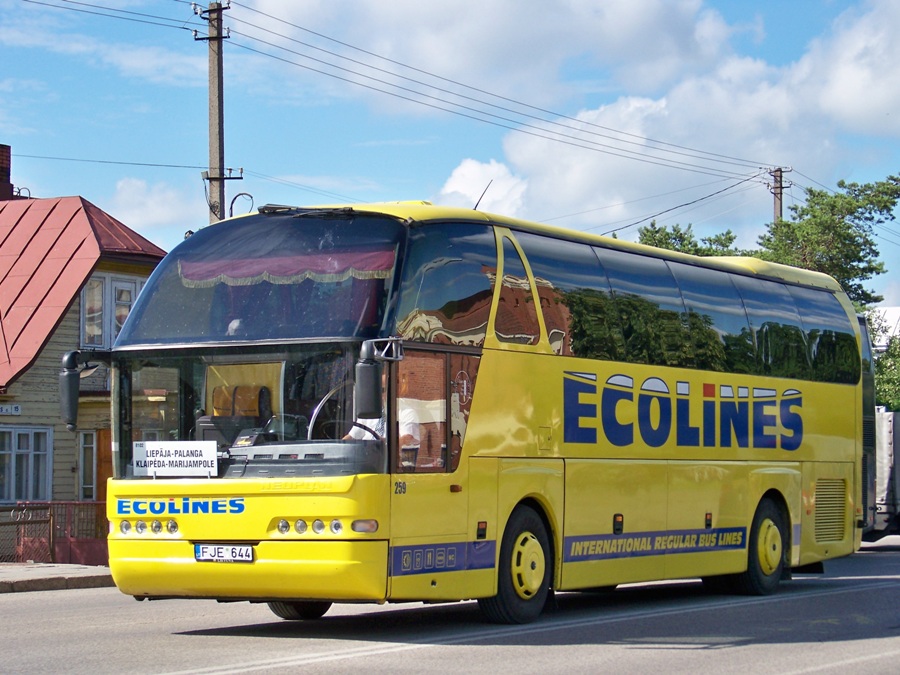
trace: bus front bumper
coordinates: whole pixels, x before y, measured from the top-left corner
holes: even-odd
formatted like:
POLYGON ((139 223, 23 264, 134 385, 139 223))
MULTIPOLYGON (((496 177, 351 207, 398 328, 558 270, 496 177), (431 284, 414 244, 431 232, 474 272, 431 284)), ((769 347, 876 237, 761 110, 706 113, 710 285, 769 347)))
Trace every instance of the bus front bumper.
POLYGON ((193 543, 185 541, 118 540, 108 539, 111 574, 117 586, 123 593, 140 598, 206 598, 226 600, 310 600, 384 602, 387 594, 388 546, 386 541, 330 541, 308 542, 263 541, 253 545, 253 562, 203 562, 195 560, 193 543))

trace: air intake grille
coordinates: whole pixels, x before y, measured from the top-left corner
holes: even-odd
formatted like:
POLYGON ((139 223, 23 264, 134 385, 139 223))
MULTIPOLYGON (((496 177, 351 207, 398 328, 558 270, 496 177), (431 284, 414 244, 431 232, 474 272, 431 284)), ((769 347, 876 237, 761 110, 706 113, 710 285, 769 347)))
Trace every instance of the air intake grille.
POLYGON ((870 418, 863 418, 863 446, 866 448, 874 448, 876 444, 876 424, 874 419, 870 418))
POLYGON ((841 479, 818 479, 816 485, 815 538, 817 543, 839 541, 843 540, 845 533, 845 524, 846 486, 845 481, 841 479))
MULTIPOLYGON (((868 489, 870 477, 870 454, 863 454, 862 459, 862 505, 864 514, 869 514, 869 489, 868 489)), ((868 520, 868 515, 866 515, 866 519, 868 520)))

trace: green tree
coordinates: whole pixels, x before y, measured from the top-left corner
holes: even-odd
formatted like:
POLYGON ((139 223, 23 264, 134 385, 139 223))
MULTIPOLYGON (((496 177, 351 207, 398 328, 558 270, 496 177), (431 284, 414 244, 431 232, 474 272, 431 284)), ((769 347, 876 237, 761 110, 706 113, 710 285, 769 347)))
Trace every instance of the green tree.
POLYGON ((900 411, 900 336, 893 336, 889 341, 886 351, 878 356, 875 361, 876 404, 885 406, 889 411, 900 411))
POLYGON ((736 236, 730 229, 722 233, 707 237, 702 237, 698 243, 690 224, 683 230, 680 225, 676 224, 670 229, 666 226, 657 226, 655 219, 649 225, 638 229, 639 242, 643 244, 694 255, 709 256, 743 255, 747 253, 733 247, 736 236))
POLYGON ((838 182, 838 193, 808 188, 806 192, 806 204, 790 206, 791 220, 774 221, 758 240, 760 248, 757 256, 768 260, 826 273, 836 279, 843 287, 852 301, 860 308, 879 303, 883 298, 863 286, 866 281, 885 271, 884 264, 878 260, 879 251, 874 238, 873 227, 895 220, 893 212, 900 197, 900 177, 890 176, 882 181, 865 184, 838 182))

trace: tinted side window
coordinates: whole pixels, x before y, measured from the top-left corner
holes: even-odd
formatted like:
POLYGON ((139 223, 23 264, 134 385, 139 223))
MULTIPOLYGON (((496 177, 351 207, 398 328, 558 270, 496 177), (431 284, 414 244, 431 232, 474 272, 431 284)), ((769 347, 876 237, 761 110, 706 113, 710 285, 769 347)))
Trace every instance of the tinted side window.
POLYGON ((854 383, 858 381, 861 369, 861 362, 856 339, 848 316, 835 296, 829 292, 806 288, 789 287, 789 291, 797 306, 806 335, 813 380, 843 383, 854 383))
POLYGON ((663 260, 626 252, 597 248, 596 252, 609 278, 625 342, 625 359, 629 362, 672 366, 693 367, 691 338, 683 319, 685 311, 681 296, 671 272, 663 260))
POLYGON ((502 342, 521 344, 536 344, 541 336, 534 299, 524 265, 510 239, 503 237, 503 274, 501 282, 500 296, 495 323, 496 337, 502 342))
POLYGON ((687 311, 687 323, 693 342, 695 367, 722 372, 753 373, 755 365, 755 351, 753 338, 741 298, 729 275, 720 271, 696 267, 669 261, 668 265, 678 283, 687 311))
POLYGON ((557 354, 611 360, 624 358, 624 343, 606 274, 590 246, 529 233, 516 233, 516 237, 531 265, 550 342, 557 354))
POLYGON ((776 282, 740 276, 734 276, 733 280, 742 297, 755 338, 757 355, 756 367, 759 374, 781 377, 809 379, 811 374, 805 335, 794 301, 786 286, 776 282))
POLYGON ((483 345, 492 297, 492 278, 497 268, 496 245, 492 229, 488 226, 473 224, 445 223, 410 229, 408 252, 402 268, 403 278, 397 316, 396 332, 403 337, 419 341, 463 345, 483 345))

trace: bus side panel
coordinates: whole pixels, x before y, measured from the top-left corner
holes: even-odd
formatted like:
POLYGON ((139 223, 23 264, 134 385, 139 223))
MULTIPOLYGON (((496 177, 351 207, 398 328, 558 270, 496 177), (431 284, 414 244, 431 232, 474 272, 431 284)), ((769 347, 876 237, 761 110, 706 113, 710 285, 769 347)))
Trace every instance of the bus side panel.
POLYGON ((576 460, 568 459, 566 463, 565 533, 562 576, 560 588, 566 590, 595 587, 662 578, 664 557, 652 546, 657 534, 666 531, 667 462, 658 461, 576 460))
POLYGON ((469 481, 466 462, 462 462, 454 473, 399 473, 391 475, 391 519, 390 588, 389 595, 391 600, 448 600, 465 598, 469 587, 468 570, 478 568, 480 558, 466 537, 469 481))
POLYGON ((854 526, 854 467, 853 462, 805 462, 802 467, 801 551, 799 564, 804 565, 826 559, 853 553, 856 534, 854 526))
POLYGON ((488 569, 469 571, 468 588, 471 597, 491 597, 497 593, 496 559, 503 527, 498 516, 498 490, 500 470, 500 462, 499 458, 483 457, 468 458, 469 467, 470 487, 468 495, 469 512, 467 540, 477 546, 492 548, 494 564, 488 569))
POLYGON ((665 555, 665 578, 683 578, 723 574, 744 571, 747 563, 746 542, 755 507, 748 496, 748 466, 739 462, 672 462, 669 467, 668 515, 667 524, 669 533, 673 535, 659 545, 665 555))
MULTIPOLYGON (((565 467, 562 459, 545 459, 541 460, 509 458, 499 460, 498 512, 499 516, 497 548, 497 557, 498 561, 506 524, 515 507, 528 498, 535 502, 546 518, 550 542, 553 549, 554 567, 558 571, 559 567, 564 507, 565 483, 565 467)), ((555 574, 555 583, 559 581, 559 575, 555 574)))

